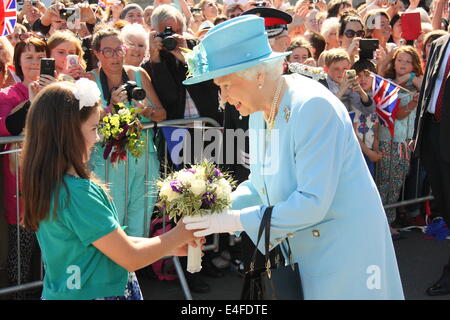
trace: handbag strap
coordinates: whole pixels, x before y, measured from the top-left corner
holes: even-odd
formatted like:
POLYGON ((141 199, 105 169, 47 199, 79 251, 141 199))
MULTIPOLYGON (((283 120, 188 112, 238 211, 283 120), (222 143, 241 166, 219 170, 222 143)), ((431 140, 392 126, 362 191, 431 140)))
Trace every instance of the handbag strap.
POLYGON ((265 265, 267 274, 270 280, 271 276, 271 272, 270 270, 271 266, 269 253, 270 233, 271 217, 273 209, 272 205, 265 210, 265 214, 263 215, 267 218, 264 220, 265 238, 265 265))
MULTIPOLYGON (((265 230, 268 224, 269 226, 269 231, 270 229, 270 224, 272 208, 274 207, 267 207, 265 211, 260 224, 260 228, 259 228, 257 241, 254 252, 252 256, 251 264, 250 265, 250 270, 253 272, 256 259, 257 252, 259 243, 261 239, 264 228, 265 230), (271 208, 270 209, 270 210, 267 209, 271 208)), ((266 254, 268 251, 266 248, 266 254)), ((268 256, 267 254, 265 255, 268 256)))

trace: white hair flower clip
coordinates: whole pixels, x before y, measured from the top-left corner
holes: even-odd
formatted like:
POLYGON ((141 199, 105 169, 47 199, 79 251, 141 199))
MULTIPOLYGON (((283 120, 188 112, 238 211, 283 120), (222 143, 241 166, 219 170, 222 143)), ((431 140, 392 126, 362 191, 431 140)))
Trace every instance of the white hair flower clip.
POLYGON ((96 83, 86 78, 81 78, 74 83, 76 87, 73 91, 75 98, 79 101, 80 111, 84 107, 92 107, 101 99, 101 94, 99 89, 96 83))

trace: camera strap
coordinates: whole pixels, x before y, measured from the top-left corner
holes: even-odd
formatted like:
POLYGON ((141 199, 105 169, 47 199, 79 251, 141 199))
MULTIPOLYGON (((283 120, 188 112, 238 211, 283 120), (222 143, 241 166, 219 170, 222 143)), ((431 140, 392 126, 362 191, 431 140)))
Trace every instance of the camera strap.
MULTIPOLYGON (((115 87, 110 90, 108 85, 107 78, 107 77, 102 68, 101 67, 99 73, 100 77, 100 81, 102 88, 101 87, 103 94, 104 98, 107 102, 107 106, 108 105, 110 104, 111 96, 111 92, 117 88, 115 87)), ((125 70, 126 69, 122 69, 122 83, 126 83, 129 79, 129 78, 125 70)))

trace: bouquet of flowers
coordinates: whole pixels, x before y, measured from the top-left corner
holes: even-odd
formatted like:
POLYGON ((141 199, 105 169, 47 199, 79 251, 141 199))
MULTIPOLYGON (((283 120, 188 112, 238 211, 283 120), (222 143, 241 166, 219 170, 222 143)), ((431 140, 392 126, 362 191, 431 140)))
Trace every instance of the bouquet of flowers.
MULTIPOLYGON (((156 205, 172 219, 176 221, 179 217, 211 214, 220 212, 231 206, 231 192, 236 183, 227 173, 223 173, 211 163, 204 160, 201 164, 190 166, 190 168, 171 173, 167 178, 158 181, 159 197, 156 205)), ((198 242, 196 248, 189 246, 188 251, 188 262, 187 271, 193 273, 201 270, 201 252, 200 245, 198 242)))
POLYGON ((141 138, 143 127, 139 119, 139 110, 132 108, 128 109, 124 104, 119 104, 113 108, 112 113, 109 113, 101 120, 99 132, 103 137, 102 146, 105 148, 103 156, 106 161, 111 154, 110 163, 115 163, 119 161, 125 161, 127 156, 127 150, 136 158, 139 158, 143 153, 145 149, 144 142, 141 138))

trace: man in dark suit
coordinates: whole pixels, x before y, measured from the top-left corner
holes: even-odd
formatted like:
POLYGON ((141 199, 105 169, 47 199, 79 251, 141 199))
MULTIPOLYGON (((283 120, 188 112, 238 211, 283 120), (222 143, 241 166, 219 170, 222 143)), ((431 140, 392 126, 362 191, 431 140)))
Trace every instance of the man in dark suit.
MULTIPOLYGON (((444 219, 446 224, 450 226, 450 81, 449 77, 450 65, 450 34, 435 40, 432 44, 420 94, 415 126, 415 145, 414 154, 422 160, 428 175, 432 190, 439 213, 444 219)), ((426 291, 428 295, 437 295, 450 294, 450 260, 446 266, 440 279, 426 291)))

